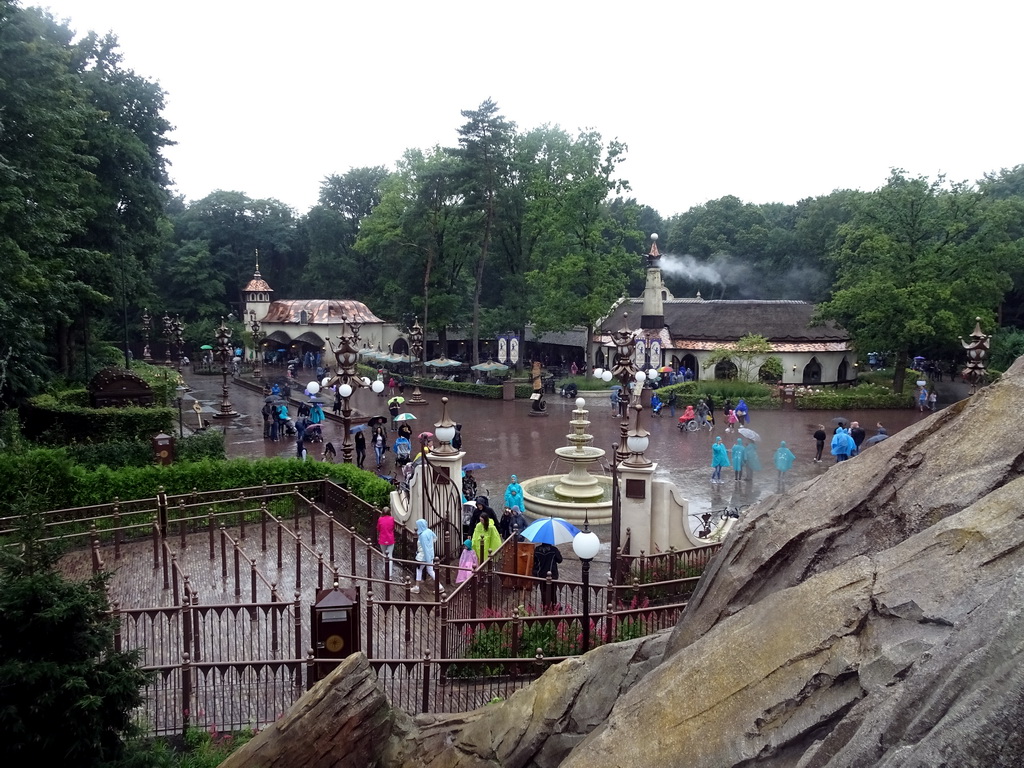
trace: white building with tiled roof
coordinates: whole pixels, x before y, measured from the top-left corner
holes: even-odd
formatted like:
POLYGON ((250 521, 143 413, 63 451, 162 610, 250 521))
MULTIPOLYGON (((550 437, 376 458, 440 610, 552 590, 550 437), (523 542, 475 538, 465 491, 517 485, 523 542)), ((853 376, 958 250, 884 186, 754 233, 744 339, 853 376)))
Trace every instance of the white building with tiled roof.
POLYGON ((614 350, 610 334, 623 327, 623 322, 638 335, 637 364, 657 368, 668 365, 677 370, 687 366, 698 379, 724 378, 729 376, 730 365, 710 363, 709 359, 717 350, 734 348, 737 341, 750 333, 765 337, 772 346, 770 356, 781 359, 784 384, 827 384, 851 381, 857 377, 856 358, 849 333, 832 322, 814 323, 815 305, 803 301, 781 300, 704 300, 699 294, 694 298, 675 298, 662 283, 656 243, 648 256, 647 280, 643 296, 620 301, 599 326, 594 342, 597 348, 589 359, 609 361, 614 350))

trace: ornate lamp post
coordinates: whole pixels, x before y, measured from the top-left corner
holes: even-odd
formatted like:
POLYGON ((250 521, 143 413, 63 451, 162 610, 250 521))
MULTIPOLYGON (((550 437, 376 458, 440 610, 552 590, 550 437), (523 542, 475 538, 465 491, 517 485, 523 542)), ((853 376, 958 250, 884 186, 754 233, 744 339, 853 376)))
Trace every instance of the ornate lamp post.
POLYGON ((186 386, 180 385, 176 388, 176 401, 178 409, 179 421, 179 438, 183 438, 183 412, 182 408, 183 402, 183 396, 187 390, 186 386))
POLYGON ((181 320, 180 315, 176 315, 171 324, 171 328, 173 336, 173 343, 175 356, 177 360, 177 369, 180 374, 181 368, 181 362, 183 355, 183 333, 185 326, 181 320))
POLYGON ((962 373, 963 378, 971 383, 970 394, 974 394, 979 385, 983 383, 987 375, 985 361, 990 348, 991 336, 983 333, 980 327, 981 318, 976 316, 976 326, 970 337, 973 340, 969 343, 964 342, 963 337, 958 337, 963 347, 967 352, 967 364, 962 373))
MULTIPOLYGON (((337 386, 342 402, 342 415, 344 436, 341 449, 343 463, 352 463, 353 459, 354 445, 351 433, 351 418, 352 412, 350 399, 355 390, 368 385, 358 377, 356 367, 358 358, 359 330, 362 324, 349 322, 343 317, 341 333, 338 337, 339 344, 335 347, 328 338, 328 344, 336 359, 337 369, 336 374, 328 381, 327 386, 337 386)), ((378 383, 383 387, 382 382, 374 382, 370 386, 375 390, 378 383)))
POLYGON ((254 310, 249 311, 250 326, 254 342, 254 354, 253 377, 257 379, 261 379, 261 372, 260 368, 261 358, 261 343, 263 336, 260 322, 257 318, 254 310))
POLYGON ((637 468, 644 468, 652 466, 652 462, 645 456, 645 452, 649 446, 650 433, 640 425, 640 414, 643 409, 642 405, 638 402, 633 405, 634 413, 633 428, 627 432, 627 447, 630 455, 623 463, 627 466, 637 468))
POLYGON ((448 397, 442 397, 442 416, 439 422, 435 422, 435 436, 438 440, 440 444, 439 448, 433 453, 440 456, 449 456, 458 454, 458 451, 452 446, 452 442, 456 434, 456 422, 452 421, 447 413, 447 409, 448 397))
POLYGON ((228 363, 234 353, 231 343, 232 330, 226 326, 225 318, 223 316, 221 324, 217 331, 217 346, 216 355, 220 360, 222 368, 222 400, 219 412, 214 414, 214 418, 233 418, 239 415, 234 409, 228 398, 228 386, 227 382, 228 372, 228 363))
MULTIPOLYGON (((423 376, 423 364, 422 360, 424 347, 424 336, 422 327, 418 323, 418 319, 414 317, 414 325, 409 329, 410 337, 410 347, 412 355, 414 359, 413 368, 415 376, 423 376)), ((417 383, 414 388, 411 398, 406 404, 408 406, 423 406, 428 402, 424 399, 417 383)))
POLYGON ((143 357, 143 361, 151 363, 152 359, 150 345, 150 337, 152 318, 148 312, 148 308, 145 308, 142 318, 142 326, 144 342, 143 357))
POLYGON ((591 562, 598 553, 600 548, 600 541, 596 534, 590 531, 588 521, 585 517, 584 529, 573 538, 572 545, 575 553, 582 563, 582 581, 583 585, 582 600, 582 611, 583 615, 582 628, 582 650, 585 654, 589 650, 590 642, 590 598, 589 575, 591 562))
MULTIPOLYGON (((628 326, 628 313, 623 313, 623 327, 611 335, 611 339, 616 349, 611 370, 612 376, 618 380, 621 386, 620 397, 629 391, 630 384, 635 381, 642 387, 643 383, 646 379, 646 374, 635 366, 635 352, 637 343, 636 334, 628 326)), ((628 411, 622 414, 623 418, 620 427, 619 451, 616 455, 616 461, 624 461, 629 455, 627 448, 628 411)))
POLYGON ((165 349, 165 358, 164 365, 169 367, 173 365, 171 348, 173 339, 173 332, 172 319, 166 313, 162 319, 163 329, 163 335, 166 344, 165 349))

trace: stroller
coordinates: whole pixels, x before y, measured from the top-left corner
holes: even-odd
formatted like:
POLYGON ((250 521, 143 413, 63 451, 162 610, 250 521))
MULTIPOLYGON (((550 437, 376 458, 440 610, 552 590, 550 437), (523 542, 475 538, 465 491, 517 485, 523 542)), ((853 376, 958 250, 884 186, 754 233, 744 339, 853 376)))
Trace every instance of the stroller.
POLYGON ((304 436, 305 441, 312 443, 323 443, 323 438, 322 429, 320 424, 316 424, 308 423, 305 429, 304 436))
POLYGON ((400 437, 396 439, 393 447, 396 459, 396 463, 400 466, 403 466, 409 462, 411 457, 411 443, 406 437, 400 437))

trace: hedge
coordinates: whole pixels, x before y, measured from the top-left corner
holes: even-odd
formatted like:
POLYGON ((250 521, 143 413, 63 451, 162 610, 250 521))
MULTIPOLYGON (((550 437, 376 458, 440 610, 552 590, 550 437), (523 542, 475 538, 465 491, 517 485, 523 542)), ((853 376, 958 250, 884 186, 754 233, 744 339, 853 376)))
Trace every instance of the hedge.
MULTIPOLYGON (((115 441, 100 443, 69 444, 66 448, 69 456, 73 462, 94 469, 102 464, 115 469, 128 466, 141 467, 153 463, 153 451, 150 439, 131 441, 115 441)), ((219 430, 206 430, 176 440, 175 453, 175 461, 200 461, 206 459, 218 459, 222 460, 226 458, 223 432, 219 430)))
POLYGON ((2 515, 110 503, 114 497, 129 499, 154 497, 161 485, 170 494, 188 493, 195 489, 205 491, 274 484, 282 484, 330 478, 359 497, 376 506, 387 504, 391 487, 389 482, 350 464, 338 464, 277 458, 255 460, 237 459, 222 461, 207 459, 164 466, 124 467, 115 469, 105 466, 91 468, 73 463, 66 450, 41 448, 21 453, 0 454, 0 486, 6 490, 0 501, 2 515))
POLYGON ((146 439, 161 432, 170 433, 176 416, 174 409, 163 407, 141 407, 137 406, 93 408, 76 404, 81 401, 83 390, 71 390, 57 394, 41 394, 30 399, 22 415, 28 435, 36 442, 53 445, 81 442, 132 441, 146 439))
POLYGON ((795 404, 798 409, 819 410, 877 409, 893 409, 914 407, 914 393, 896 394, 888 388, 873 384, 863 384, 852 388, 840 389, 807 390, 803 395, 798 388, 795 404))
POLYGON ((741 397, 751 409, 767 410, 781 408, 781 400, 775 396, 775 388, 756 382, 745 382, 733 380, 709 380, 690 382, 666 386, 655 390, 661 400, 665 403, 672 394, 676 394, 676 408, 683 407, 688 404, 694 404, 708 395, 712 396, 717 408, 721 407, 725 399, 729 399, 734 405, 741 397))

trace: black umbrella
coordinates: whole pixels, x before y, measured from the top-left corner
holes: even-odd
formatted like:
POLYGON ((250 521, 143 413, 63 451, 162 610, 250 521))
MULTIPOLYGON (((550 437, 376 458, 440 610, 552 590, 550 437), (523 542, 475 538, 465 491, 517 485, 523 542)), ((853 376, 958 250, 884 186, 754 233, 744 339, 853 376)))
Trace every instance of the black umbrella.
POLYGON ((370 427, 375 426, 379 424, 384 424, 388 422, 388 417, 378 415, 370 418, 367 423, 370 427))
POLYGON ((888 438, 890 436, 887 434, 879 434, 866 440, 865 443, 867 445, 871 445, 882 441, 888 438))
POLYGON ((840 426, 845 426, 850 421, 845 417, 836 417, 831 420, 833 424, 840 426))

